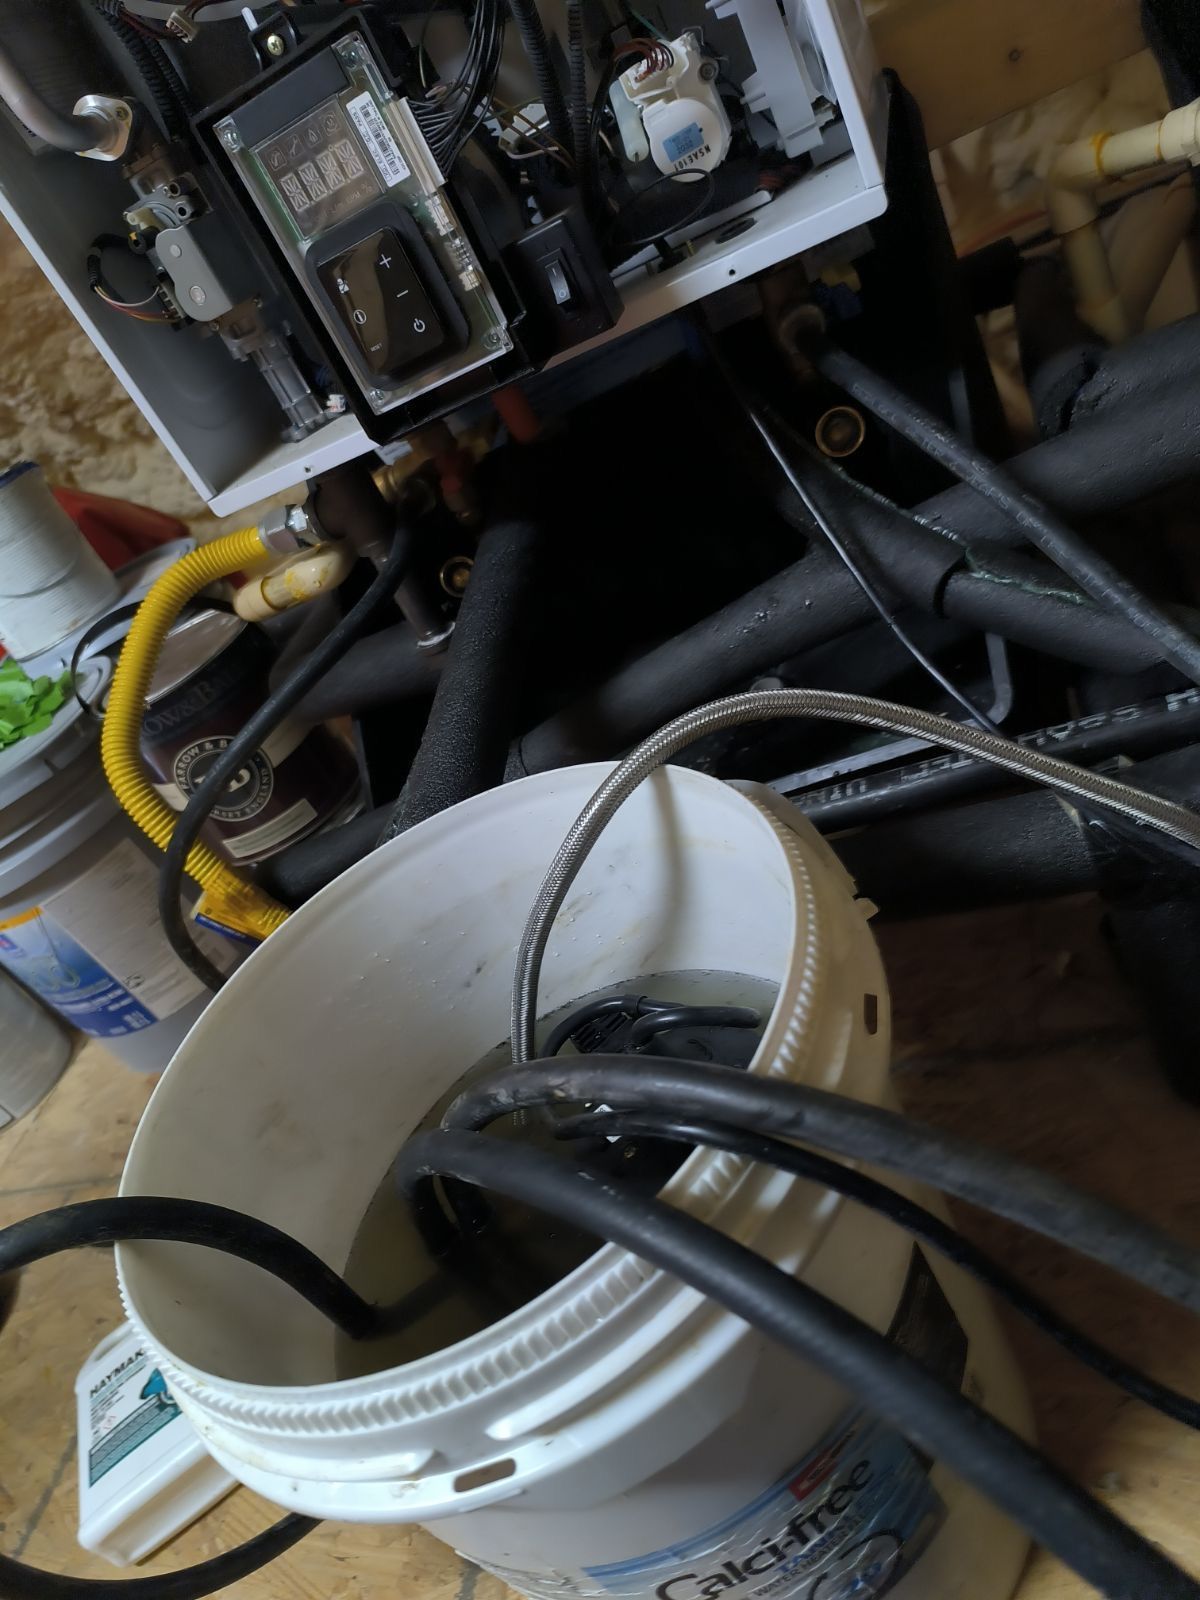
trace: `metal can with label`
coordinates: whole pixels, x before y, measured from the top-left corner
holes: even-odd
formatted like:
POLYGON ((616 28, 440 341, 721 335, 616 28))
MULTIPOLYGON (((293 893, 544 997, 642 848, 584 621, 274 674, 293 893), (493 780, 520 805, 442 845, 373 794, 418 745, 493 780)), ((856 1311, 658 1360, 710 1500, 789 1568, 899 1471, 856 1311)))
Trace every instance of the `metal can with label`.
MULTIPOLYGON (((229 613, 208 609, 175 625, 164 644, 143 717, 141 747, 162 795, 175 810, 182 810, 216 760, 267 697, 276 648, 262 630, 229 613)), ((206 837, 233 863, 244 864, 265 859, 321 827, 352 816, 359 799, 359 773, 351 750, 329 730, 289 716, 252 752, 213 807, 205 828, 206 837)))

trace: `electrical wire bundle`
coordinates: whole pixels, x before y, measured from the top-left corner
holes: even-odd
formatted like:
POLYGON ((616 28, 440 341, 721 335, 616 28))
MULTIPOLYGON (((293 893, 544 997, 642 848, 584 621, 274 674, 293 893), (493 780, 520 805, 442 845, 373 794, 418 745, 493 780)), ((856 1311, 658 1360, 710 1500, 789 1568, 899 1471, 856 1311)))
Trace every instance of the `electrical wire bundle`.
MULTIPOLYGON (((168 24, 150 16, 137 13, 127 5, 121 4, 116 7, 117 13, 123 21, 145 36, 164 41, 178 40, 182 37, 179 32, 172 30, 168 24)), ((188 0, 178 8, 181 17, 188 22, 195 20, 199 14, 218 0, 188 0)))
POLYGON ((586 136, 580 142, 576 164, 585 207, 597 231, 608 244, 610 254, 622 259, 701 217, 712 203, 716 184, 714 173, 700 167, 657 175, 650 183, 635 188, 622 173, 630 192, 623 203, 604 182, 601 149, 605 113, 611 112, 610 95, 614 84, 633 56, 641 60, 640 76, 669 68, 675 58, 666 40, 638 36, 614 45, 601 77, 586 125, 586 136), (653 217, 653 208, 644 204, 645 197, 675 188, 688 190, 687 203, 663 216, 653 217), (639 210, 651 213, 651 222, 638 231, 630 224, 639 210))
POLYGON ((135 320, 171 327, 176 321, 164 310, 162 298, 157 287, 145 298, 134 301, 125 300, 108 282, 103 273, 102 259, 104 250, 110 248, 128 248, 126 240, 117 234, 102 234, 93 241, 86 256, 86 268, 89 287, 94 294, 115 310, 135 320), (148 310, 152 306, 158 306, 158 310, 148 310))
POLYGON ((448 174, 460 153, 489 114, 503 47, 505 18, 501 0, 477 0, 471 16, 467 53, 459 74, 452 82, 434 85, 423 98, 412 97, 410 103, 419 126, 444 175, 448 174))

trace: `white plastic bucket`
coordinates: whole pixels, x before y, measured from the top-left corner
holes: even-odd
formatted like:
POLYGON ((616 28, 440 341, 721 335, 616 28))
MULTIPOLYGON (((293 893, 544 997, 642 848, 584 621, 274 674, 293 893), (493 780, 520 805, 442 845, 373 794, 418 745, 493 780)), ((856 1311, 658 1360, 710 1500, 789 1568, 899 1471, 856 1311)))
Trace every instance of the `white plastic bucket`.
MULTIPOLYGON (((223 1466, 275 1502, 316 1516, 381 1523, 418 1521, 526 1594, 709 1600, 718 1593, 826 1600, 891 1592, 901 1600, 1004 1600, 1016 1582, 1026 1541, 1002 1516, 859 1411, 853 1398, 681 1284, 608 1245, 526 1307, 466 1341, 397 1369, 336 1382, 331 1326, 261 1270, 195 1246, 121 1245, 116 1257, 128 1317, 157 1354, 175 1395, 223 1466)), ((396 839, 328 887, 258 950, 200 1018, 157 1089, 133 1143, 121 1191, 215 1200, 286 1228, 340 1271, 368 1203, 404 1138, 463 1071, 506 1035, 515 941, 555 847, 607 768, 587 767, 539 775, 470 800, 396 839)), ((886 1098, 890 1016, 878 952, 844 870, 800 814, 765 789, 731 787, 688 770, 665 769, 625 803, 580 875, 553 933, 540 999, 546 1012, 601 986, 660 972, 715 968, 773 980, 781 988, 751 1070, 880 1100, 886 1098)), ((881 1220, 788 1176, 699 1150, 664 1191, 942 1366, 1014 1426, 1028 1425, 1021 1388, 982 1295, 881 1220)))
POLYGON ((70 1035, 39 1002, 0 971, 0 1128, 28 1113, 41 1101, 58 1080, 70 1059, 72 1047, 70 1035))
POLYGON ((24 460, 0 474, 0 643, 18 660, 29 660, 56 645, 120 600, 119 583, 54 497, 37 463, 24 460))
MULTIPOLYGON (((0 751, 0 965, 71 1026, 97 1039, 136 1071, 160 1072, 211 996, 177 957, 162 932, 157 907, 157 878, 161 855, 124 816, 105 779, 98 752, 98 726, 68 702, 44 733, 0 751)), ((206 950, 227 967, 235 957, 233 946, 215 934, 202 934, 206 950)))

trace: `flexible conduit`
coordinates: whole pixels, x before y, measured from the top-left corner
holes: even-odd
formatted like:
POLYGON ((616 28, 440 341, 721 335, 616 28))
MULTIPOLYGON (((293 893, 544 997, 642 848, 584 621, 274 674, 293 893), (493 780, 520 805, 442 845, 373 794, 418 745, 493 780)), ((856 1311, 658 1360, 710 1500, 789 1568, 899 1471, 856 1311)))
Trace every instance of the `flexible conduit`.
MULTIPOLYGON (((176 815, 156 791, 145 772, 140 752, 140 736, 145 703, 164 641, 185 604, 207 586, 261 559, 268 551, 257 528, 250 528, 221 537, 183 556, 154 583, 136 613, 115 669, 102 731, 101 756, 106 778, 124 811, 159 848, 165 850, 176 825, 176 815)), ((188 853, 186 871, 212 898, 212 913, 237 931, 264 938, 281 925, 289 911, 235 871, 209 846, 197 841, 188 853)))

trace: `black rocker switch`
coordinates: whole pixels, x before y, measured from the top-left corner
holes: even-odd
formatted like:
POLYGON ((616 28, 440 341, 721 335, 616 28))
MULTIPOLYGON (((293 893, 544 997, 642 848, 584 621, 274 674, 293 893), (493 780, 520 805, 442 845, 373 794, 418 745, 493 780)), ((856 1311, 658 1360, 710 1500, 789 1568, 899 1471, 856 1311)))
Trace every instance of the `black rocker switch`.
POLYGON ((395 231, 385 228, 322 264, 317 271, 325 290, 353 336, 371 372, 384 378, 432 364, 450 340, 425 286, 395 231))

